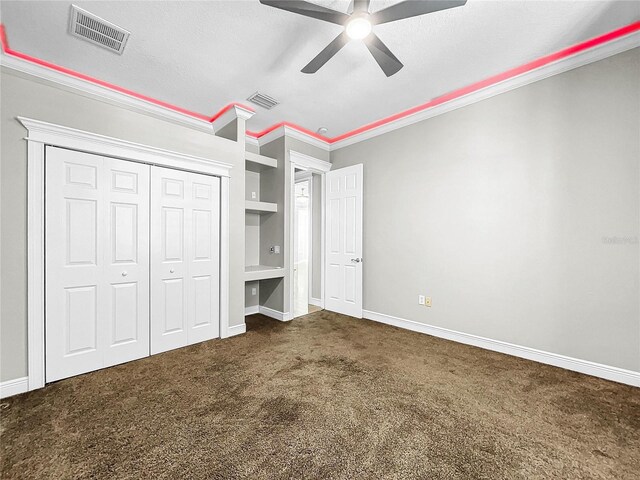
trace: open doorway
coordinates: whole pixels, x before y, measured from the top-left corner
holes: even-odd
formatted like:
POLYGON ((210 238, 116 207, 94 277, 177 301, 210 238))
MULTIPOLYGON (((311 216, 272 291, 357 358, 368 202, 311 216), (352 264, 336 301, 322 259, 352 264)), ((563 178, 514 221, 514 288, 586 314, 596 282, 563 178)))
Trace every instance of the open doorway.
POLYGON ((321 215, 319 198, 314 198, 314 182, 319 188, 319 177, 314 179, 314 175, 307 171, 296 171, 294 189, 294 216, 293 268, 293 316, 298 317, 321 310, 314 298, 314 268, 319 269, 320 265, 314 259, 319 259, 320 251, 319 242, 315 241, 314 233, 320 233, 318 229, 321 215))

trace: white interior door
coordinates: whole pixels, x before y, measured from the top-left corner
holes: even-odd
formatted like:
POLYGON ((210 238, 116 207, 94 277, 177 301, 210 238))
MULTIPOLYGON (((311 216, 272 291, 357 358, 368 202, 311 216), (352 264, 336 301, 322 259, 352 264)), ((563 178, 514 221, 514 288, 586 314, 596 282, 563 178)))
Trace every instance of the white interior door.
POLYGON ((325 269, 325 309, 355 317, 362 318, 362 246, 363 164, 326 172, 326 189, 325 269))
POLYGON ((157 167, 152 168, 152 204, 151 335, 151 353, 154 354, 219 336, 219 296, 220 183, 220 178, 157 167))
POLYGON ((53 147, 46 147, 45 257, 46 277, 46 318, 45 322, 46 354, 46 378, 49 382, 149 355, 149 239, 149 166, 53 147))

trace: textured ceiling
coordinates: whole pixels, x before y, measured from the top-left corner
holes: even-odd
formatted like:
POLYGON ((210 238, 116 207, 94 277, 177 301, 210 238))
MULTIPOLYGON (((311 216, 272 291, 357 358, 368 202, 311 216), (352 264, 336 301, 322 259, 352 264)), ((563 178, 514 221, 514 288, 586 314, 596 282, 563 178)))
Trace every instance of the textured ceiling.
MULTIPOLYGON (((387 79, 360 41, 352 41, 315 75, 305 75, 299 70, 341 31, 341 27, 261 5, 257 0, 182 2, 158 1, 79 1, 75 4, 132 32, 122 57, 67 34, 70 2, 1 1, 0 13, 11 48, 166 102, 210 116, 229 102, 247 103, 245 99, 256 90, 274 97, 282 103, 269 111, 256 107, 257 113, 249 122, 249 130, 260 130, 284 120, 314 131, 327 126, 329 137, 337 135, 558 50, 640 20, 640 1, 470 1, 463 7, 374 27, 376 33, 406 66, 396 75, 387 79)), ((335 10, 347 11, 349 0, 314 1, 335 10)), ((371 0, 372 12, 397 1, 371 0)))

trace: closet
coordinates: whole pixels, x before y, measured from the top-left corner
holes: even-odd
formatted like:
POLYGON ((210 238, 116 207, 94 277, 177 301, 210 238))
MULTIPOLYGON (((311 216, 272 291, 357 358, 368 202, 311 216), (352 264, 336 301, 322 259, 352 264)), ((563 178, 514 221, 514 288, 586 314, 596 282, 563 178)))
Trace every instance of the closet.
POLYGON ((103 368, 219 336, 220 294, 220 181, 218 177, 192 173, 54 147, 47 146, 45 168, 45 349, 46 382, 103 368))

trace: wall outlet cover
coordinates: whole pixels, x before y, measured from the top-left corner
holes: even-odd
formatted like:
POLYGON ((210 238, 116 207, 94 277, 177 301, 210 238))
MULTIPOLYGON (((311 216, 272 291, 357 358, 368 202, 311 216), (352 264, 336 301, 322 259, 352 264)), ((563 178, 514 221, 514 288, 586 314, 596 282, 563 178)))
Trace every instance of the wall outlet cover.
POLYGON ((251 192, 251 197, 252 199, 256 199, 257 197, 257 196, 256 192, 251 192))
POLYGON ((251 290, 251 295, 254 296, 257 294, 257 290, 254 286, 251 290))
POLYGON ((431 297, 426 297, 425 300, 425 304, 427 307, 431 307, 432 305, 432 301, 431 297))
POLYGON ((418 298, 418 304, 421 305, 425 305, 425 296, 423 295, 419 295, 418 298))

